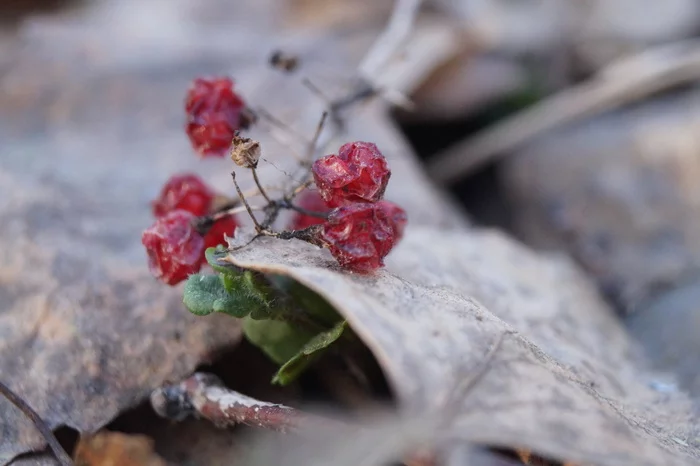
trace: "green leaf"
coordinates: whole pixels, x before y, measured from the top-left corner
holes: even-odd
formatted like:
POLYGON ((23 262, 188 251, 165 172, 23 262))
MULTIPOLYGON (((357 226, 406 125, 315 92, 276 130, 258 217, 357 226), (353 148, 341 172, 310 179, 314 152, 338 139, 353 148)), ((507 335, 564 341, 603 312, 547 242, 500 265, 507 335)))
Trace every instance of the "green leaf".
POLYGON ((253 312, 259 313, 263 309, 267 309, 269 305, 263 294, 257 287, 252 285, 251 272, 246 272, 237 276, 229 273, 222 275, 207 275, 197 274, 190 276, 185 285, 183 296, 183 302, 190 312, 197 315, 207 315, 213 312, 222 312, 241 319, 253 312))
POLYGON ((272 379, 272 382, 282 385, 286 385, 297 378, 305 368, 321 355, 327 348, 341 337, 348 323, 343 320, 335 325, 332 329, 318 334, 306 342, 295 355, 285 362, 272 379))
POLYGON ((313 320, 321 324, 325 327, 331 327, 343 319, 328 301, 317 293, 295 280, 285 276, 277 275, 271 275, 269 278, 277 288, 291 297, 297 305, 303 309, 313 320))
POLYGON ((238 274, 243 272, 243 269, 221 260, 226 257, 228 253, 227 250, 222 247, 210 247, 205 250, 205 257, 207 262, 215 271, 228 274, 238 274))
POLYGON ((284 321, 272 320, 256 320, 250 317, 246 317, 243 322, 243 331, 247 339, 262 350, 271 359, 278 364, 282 364, 288 361, 301 351, 304 346, 309 340, 313 338, 313 333, 284 321))
POLYGON ((220 273, 218 275, 225 290, 229 293, 234 293, 237 285, 237 281, 234 276, 228 273, 220 273))

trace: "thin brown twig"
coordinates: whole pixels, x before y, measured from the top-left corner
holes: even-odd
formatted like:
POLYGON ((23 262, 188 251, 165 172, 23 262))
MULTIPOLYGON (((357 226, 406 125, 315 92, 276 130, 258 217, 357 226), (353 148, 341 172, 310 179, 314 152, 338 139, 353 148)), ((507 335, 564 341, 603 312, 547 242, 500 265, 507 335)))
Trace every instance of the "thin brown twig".
POLYGON ((294 148, 297 143, 304 145, 308 143, 307 139, 292 128, 292 127, 276 117, 269 112, 263 109, 258 109, 257 112, 262 117, 260 121, 266 121, 270 127, 264 128, 271 137, 283 146, 292 154, 294 158, 300 162, 302 162, 303 156, 294 148), (279 135, 275 130, 282 131, 279 135))
POLYGON ((279 119, 271 113, 261 107, 255 110, 259 115, 274 126, 297 139, 301 143, 305 144, 309 143, 307 139, 292 128, 286 123, 279 119))
MULTIPOLYGON (((213 221, 219 220, 228 216, 234 215, 248 210, 246 208, 243 204, 243 206, 237 206, 224 210, 223 210, 211 215, 209 218, 213 221)), ((251 210, 256 211, 260 211, 264 209, 264 206, 255 206, 250 206, 251 210)))
POLYGON ((310 165, 311 162, 317 149, 318 142, 328 117, 328 111, 324 111, 317 125, 312 139, 309 144, 307 151, 307 159, 310 165))
POLYGON ((302 85, 303 85, 313 93, 315 94, 329 106, 331 102, 331 99, 321 91, 321 89, 308 78, 304 77, 301 81, 302 85))
POLYGON ((240 250, 246 247, 251 244, 260 237, 265 235, 258 233, 245 243, 241 245, 229 248, 228 251, 231 252, 240 250))
POLYGON ((303 191, 303 190, 308 188, 310 185, 314 183, 313 179, 307 179, 306 181, 294 189, 291 194, 292 196, 293 197, 297 195, 303 191))
POLYGON ((369 52, 365 56, 359 66, 360 75, 372 82, 380 70, 401 47, 412 30, 414 23, 422 2, 422 0, 396 0, 391 17, 385 29, 373 45, 369 52))
POLYGON ((197 416, 208 420, 222 428, 242 424, 284 432, 305 430, 314 427, 326 429, 347 427, 344 422, 309 414, 288 406, 261 401, 226 388, 218 378, 212 374, 196 373, 179 383, 157 389, 151 395, 151 404, 158 415, 171 419, 182 420, 189 416, 197 416))
POLYGON ((353 92, 346 96, 331 103, 330 110, 335 120, 340 118, 339 113, 346 108, 357 103, 361 102, 376 96, 379 92, 377 88, 362 78, 353 92))
POLYGON ((255 226, 258 233, 261 233, 263 229, 262 227, 253 213, 252 209, 248 203, 243 192, 238 184, 236 179, 236 175, 235 171, 232 171, 231 174, 232 179, 239 198, 245 207, 255 226))
POLYGON ((260 193, 265 199, 268 203, 272 202, 271 198, 268 195, 262 185, 258 177, 256 168, 252 167, 251 169, 254 181, 260 193))
POLYGON ((619 108, 659 92, 696 80, 700 77, 700 41, 690 40, 671 44, 666 44, 646 50, 634 56, 622 59, 609 65, 589 80, 542 100, 535 105, 503 120, 467 139, 454 144, 433 157, 427 167, 430 175, 437 181, 443 183, 454 182, 486 164, 513 153, 516 148, 525 144, 538 136, 576 121, 619 108))
POLYGON ((73 461, 60 444, 52 431, 39 415, 18 395, 2 382, 0 382, 0 393, 7 399, 28 418, 29 418, 44 438, 53 453, 61 466, 73 466, 73 461))
POLYGON ((268 211, 265 219, 262 225, 256 224, 259 225, 258 232, 268 236, 273 236, 280 237, 280 235, 270 232, 268 229, 274 222, 277 218, 281 209, 286 208, 299 211, 308 215, 316 216, 319 214, 303 210, 291 204, 296 195, 311 184, 310 173, 311 162, 317 149, 318 142, 326 122, 328 116, 328 112, 324 110, 317 125, 314 135, 307 148, 307 153, 304 161, 302 161, 301 168, 303 171, 303 176, 306 180, 292 189, 284 195, 280 201, 276 201, 270 200, 268 204, 268 211))
POLYGON ((327 219, 329 214, 326 212, 322 212, 312 211, 295 205, 291 203, 284 202, 281 205, 282 208, 286 208, 300 213, 309 216, 323 219, 327 219))

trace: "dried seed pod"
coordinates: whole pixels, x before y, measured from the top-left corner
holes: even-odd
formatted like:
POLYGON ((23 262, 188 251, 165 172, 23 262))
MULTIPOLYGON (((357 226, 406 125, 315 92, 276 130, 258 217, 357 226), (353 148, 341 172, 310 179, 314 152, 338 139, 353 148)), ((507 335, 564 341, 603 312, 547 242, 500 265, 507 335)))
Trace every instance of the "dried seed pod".
POLYGON ((261 154, 261 150, 259 142, 249 138, 241 137, 239 135, 235 135, 232 141, 231 148, 231 159, 239 166, 246 168, 256 168, 261 154))
POLYGON ((284 72, 290 73, 294 71, 298 68, 300 60, 297 56, 284 52, 280 50, 275 50, 270 57, 269 62, 271 66, 284 72))

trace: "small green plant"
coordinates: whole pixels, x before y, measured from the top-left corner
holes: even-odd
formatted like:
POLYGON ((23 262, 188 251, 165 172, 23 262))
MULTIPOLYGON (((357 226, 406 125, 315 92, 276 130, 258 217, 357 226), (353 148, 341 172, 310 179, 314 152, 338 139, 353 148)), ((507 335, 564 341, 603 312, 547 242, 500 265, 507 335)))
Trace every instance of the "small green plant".
POLYGON ((193 274, 188 278, 184 288, 183 302, 192 313, 202 316, 216 312, 220 312, 243 320, 243 331, 247 339, 257 346, 275 362, 282 365, 272 381, 283 385, 292 381, 312 362, 316 359, 344 334, 346 323, 327 302, 311 291, 292 281, 279 277, 269 277, 259 273, 241 269, 225 262, 226 250, 210 248, 206 252, 206 259, 214 270, 215 274, 193 274))
POLYGON ((305 160, 298 163, 305 175, 300 182, 277 198, 271 197, 259 179, 256 170, 261 154, 260 143, 238 134, 257 122, 258 116, 234 89, 230 78, 199 79, 194 81, 185 98, 186 132, 199 157, 222 157, 228 152, 236 166, 251 171, 257 190, 254 194, 266 200, 264 206, 252 208, 237 182, 235 169, 232 178, 238 197, 228 198, 217 193, 195 174, 181 173, 169 178, 152 206, 156 222, 142 233, 142 242, 147 250, 151 274, 171 287, 185 280, 183 302, 192 313, 202 316, 217 312, 241 319, 245 337, 281 366, 273 379, 274 383, 286 384, 293 380, 312 362, 341 341, 350 339, 346 323, 328 303, 310 290, 287 278, 242 269, 225 260, 234 249, 226 249, 228 237, 233 237, 240 224, 237 214, 248 212, 257 233, 251 242, 262 236, 305 241, 328 250, 342 268, 357 273, 371 273, 384 265, 384 259, 401 239, 407 220, 405 211, 395 203, 382 199, 391 175, 387 160, 374 143, 358 141, 343 144, 335 154, 318 157, 316 144, 328 114, 324 113, 305 160), (274 231, 274 224, 282 209, 294 210, 294 215, 286 230, 274 231), (213 274, 199 273, 207 263, 213 270, 213 274), (260 221, 254 211, 261 211, 265 216, 260 221))

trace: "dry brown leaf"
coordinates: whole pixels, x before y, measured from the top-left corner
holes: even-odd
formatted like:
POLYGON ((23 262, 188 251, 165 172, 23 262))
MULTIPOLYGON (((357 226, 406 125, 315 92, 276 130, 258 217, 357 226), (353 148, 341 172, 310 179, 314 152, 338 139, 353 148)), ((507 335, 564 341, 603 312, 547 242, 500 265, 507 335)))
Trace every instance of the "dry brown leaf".
MULTIPOLYGON (((52 125, 45 114, 38 118, 32 103, 22 106, 12 104, 14 86, 10 85, 14 74, 6 75, 10 94, 0 96, 1 119, 4 131, 0 191, 0 214, 3 220, 0 230, 0 333, 0 371, 4 381, 33 406, 51 427, 66 425, 85 433, 96 430, 123 410, 146 398, 151 390, 169 379, 178 379, 212 357, 215 350, 235 344, 241 334, 236 323, 223 317, 206 322, 189 315, 182 306, 180 292, 155 282, 147 271, 144 253, 139 242, 140 231, 151 222, 148 203, 153 196, 151 185, 171 163, 166 152, 157 152, 148 140, 132 145, 120 139, 117 125, 124 129, 131 124, 115 120, 112 137, 99 138, 98 134, 109 134, 98 119, 81 131, 81 119, 93 114, 121 114, 110 103, 110 93, 124 93, 138 103, 146 90, 160 86, 142 75, 131 82, 111 76, 98 80, 83 80, 66 88, 50 83, 51 66, 46 66, 47 80, 37 89, 39 96, 58 96, 57 108, 77 119, 60 127, 52 125)), ((18 453, 43 446, 43 440, 28 421, 4 400, 0 400, 0 429, 4 434, 0 440, 0 463, 4 464, 18 453)))
POLYGON ((130 435, 117 432, 102 431, 93 436, 81 438, 76 447, 74 458, 76 466, 166 466, 166 462, 153 451, 154 441, 148 437, 141 435, 130 435))
POLYGON ((38 453, 24 456, 16 459, 10 463, 10 466, 61 466, 56 460, 54 456, 50 453, 44 453, 42 454, 38 453))
MULTIPOLYGON (((182 378, 222 347, 235 344, 240 336, 236 322, 224 316, 206 320, 189 315, 181 305, 180 291, 156 283, 147 271, 145 254, 139 240, 142 229, 152 222, 148 202, 156 195, 163 181, 175 172, 192 170, 204 175, 220 190, 232 195, 229 161, 203 163, 193 156, 183 132, 182 95, 194 75, 232 73, 250 101, 273 109, 278 117, 301 125, 299 135, 309 138, 321 113, 322 101, 296 80, 264 67, 267 55, 282 43, 301 53, 305 71, 325 90, 329 78, 344 92, 363 49, 376 36, 377 21, 339 37, 284 36, 272 2, 231 3, 218 0, 147 3, 128 0, 121 2, 94 2, 86 9, 50 19, 29 19, 15 38, 1 42, 3 71, 0 89, 0 138, 3 142, 0 170, 0 333, 0 371, 5 382, 28 401, 52 428, 65 424, 84 433, 93 432, 167 380, 182 378), (304 118, 298 118, 300 108, 308 110, 304 118)), ((5 401, 0 399, 0 465, 22 452, 43 447, 43 441, 29 422, 5 401)), ((392 154, 393 172, 414 185, 393 190, 393 197, 440 203, 440 197, 412 161, 404 161, 405 143, 391 135, 382 147, 392 154)), ((295 164, 290 145, 266 135, 260 171, 266 182, 287 181, 288 168, 295 164)), ((428 222, 447 225, 464 225, 448 208, 424 213, 411 207, 409 213, 428 222)), ((363 124, 371 126, 385 118, 379 114, 363 124)))
POLYGON ((700 217, 698 213, 700 164, 697 155, 700 145, 697 136, 700 125, 700 93, 689 92, 649 101, 630 108, 607 114, 538 139, 514 155, 504 166, 505 186, 514 205, 520 231, 528 241, 540 247, 562 244, 599 278, 603 287, 615 291, 617 298, 630 308, 648 299, 654 292, 691 273, 700 257, 700 217))
MULTIPOLYGON (((69 47, 72 39, 89 36, 89 28, 62 28, 67 19, 37 32, 27 28, 7 59, 0 95, 0 132, 3 145, 0 168, 0 310, 0 372, 4 381, 30 404, 52 428, 67 425, 85 433, 96 430, 122 411, 147 397, 151 390, 168 380, 176 380, 190 373, 196 366, 211 359, 217 350, 236 344, 241 334, 235 321, 222 317, 205 321, 189 314, 183 307, 179 290, 165 287, 150 276, 139 239, 141 230, 151 222, 149 204, 162 180, 178 169, 178 151, 188 160, 193 159, 180 135, 181 96, 191 76, 201 70, 202 63, 188 63, 164 83, 156 72, 171 65, 141 63, 139 68, 126 73, 117 53, 129 49, 128 43, 107 61, 117 69, 111 71, 101 62, 104 56, 80 57, 81 50, 69 47)), ((43 447, 44 441, 29 422, 3 398, 0 403, 0 464, 4 464, 20 453, 43 447)))
POLYGON ((645 371, 621 325, 579 273, 566 261, 541 258, 498 233, 487 231, 445 231, 430 227, 410 227, 401 245, 389 257, 387 270, 370 276, 342 273, 327 252, 302 243, 265 239, 231 255, 230 261, 243 267, 290 276, 326 297, 344 316, 371 349, 383 367, 405 412, 443 413, 456 436, 470 441, 505 446, 523 446, 551 457, 605 465, 689 464, 700 456, 691 402, 681 393, 663 394, 648 388, 655 375, 645 371), (467 392, 460 392, 460 385, 467 385, 491 346, 502 336, 506 335, 486 374, 467 392), (686 439, 685 447, 674 439, 686 439))
MULTIPOLYGON (((235 338, 237 332, 214 318, 193 319, 181 310, 177 290, 167 290, 149 281, 137 237, 148 220, 147 202, 170 173, 197 166, 180 131, 181 94, 192 75, 233 69, 243 88, 272 101, 283 120, 295 122, 309 136, 321 107, 288 83, 273 86, 249 65, 276 46, 272 19, 243 15, 214 1, 197 6, 182 0, 168 3, 114 2, 90 19, 88 28, 80 17, 53 29, 35 24, 4 78, 0 99, 0 134, 6 144, 1 171, 2 217, 0 236, 8 293, 2 329, 11 336, 3 340, 1 370, 53 427, 64 422, 81 430, 94 430, 163 380, 191 370, 209 351, 235 338), (253 51, 241 48, 253 42, 259 48, 253 51)), ((380 360, 406 412, 454 413, 453 434, 473 442, 526 447, 551 456, 606 465, 687 464, 697 454, 697 428, 691 424, 691 406, 681 393, 660 394, 646 387, 655 377, 641 368, 623 331, 580 274, 565 262, 543 260, 500 235, 486 232, 466 232, 464 219, 424 177, 381 110, 374 108, 352 120, 345 138, 375 140, 390 159, 394 175, 387 196, 407 207, 411 225, 403 244, 390 257, 388 270, 370 278, 340 273, 327 253, 293 242, 263 240, 235 256, 248 267, 288 274, 319 292, 337 306, 380 360), (485 374, 465 394, 454 390, 462 382, 471 385, 471 377, 496 338, 508 333, 485 374)), ((2 459, 40 444, 32 431, 14 432, 2 439, 2 459)), ((227 168, 212 164, 198 170, 212 175, 217 187, 230 187, 227 168)), ((352 62, 330 40, 322 42, 331 52, 328 63, 352 62)), ((262 153, 288 155, 289 145, 267 140, 262 153)), ((266 171, 284 179, 282 166, 273 155, 266 171)), ((2 404, 0 411, 14 425, 19 420, 2 404)), ((256 2, 252 10, 264 9, 267 2, 256 2)), ((292 45, 313 43, 305 37, 292 45)))
POLYGON ((562 248, 576 257, 600 283, 627 311, 635 313, 633 329, 647 345, 654 359, 666 370, 677 369, 683 384, 696 395, 700 393, 700 377, 697 370, 700 342, 698 338, 697 293, 691 291, 697 283, 697 264, 700 259, 699 164, 700 94, 691 91, 648 101, 631 108, 607 114, 541 138, 516 153, 504 166, 505 185, 513 205, 519 231, 527 242, 541 248, 562 248))

